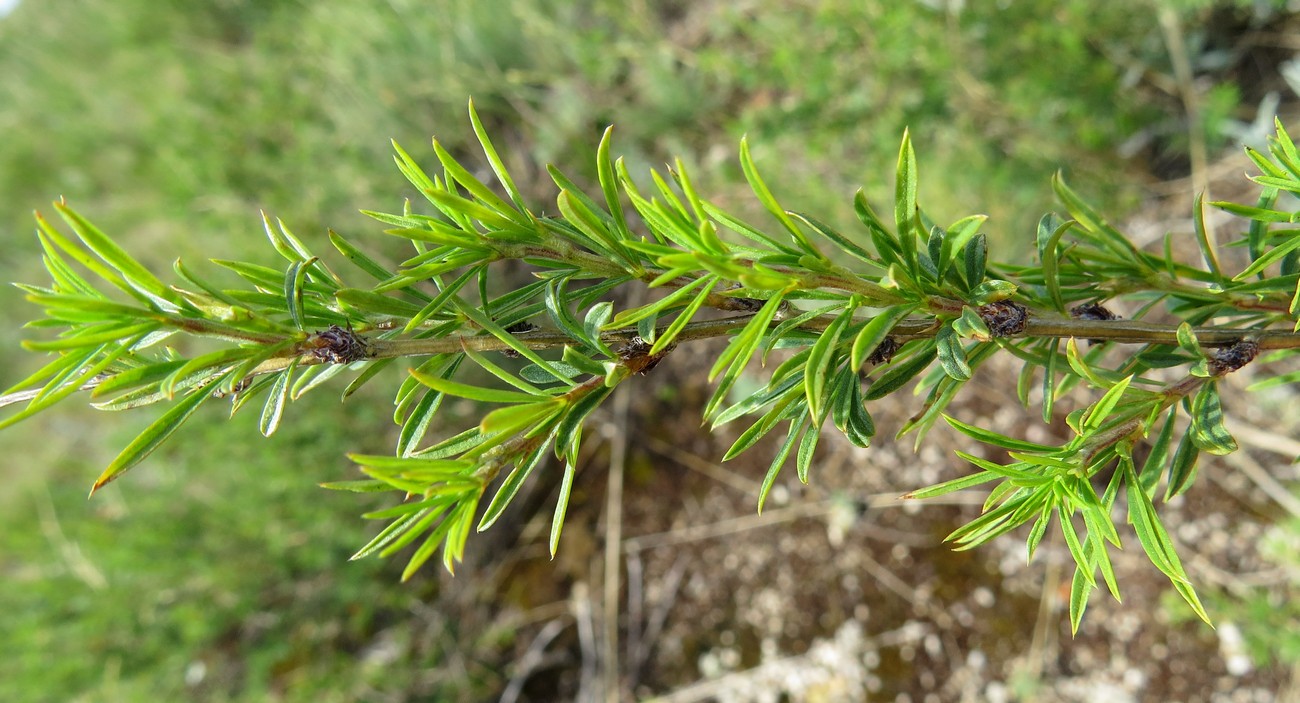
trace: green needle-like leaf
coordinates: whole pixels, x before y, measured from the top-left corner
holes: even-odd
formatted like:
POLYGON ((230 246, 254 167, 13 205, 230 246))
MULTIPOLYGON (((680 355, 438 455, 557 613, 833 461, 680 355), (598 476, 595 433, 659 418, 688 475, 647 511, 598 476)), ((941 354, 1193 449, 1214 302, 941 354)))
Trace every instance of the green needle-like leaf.
POLYGON ((165 285, 155 276, 100 230, 67 205, 62 203, 55 203, 55 207, 63 218, 73 229, 79 238, 107 264, 115 269, 130 283, 141 292, 153 298, 176 304, 180 302, 176 293, 165 285))
POLYGON ((866 359, 875 351, 888 335, 895 325, 916 310, 917 306, 912 304, 903 304, 884 309, 865 324, 855 337, 851 350, 851 365, 856 369, 861 368, 866 359))
POLYGON ((508 474, 495 494, 478 525, 477 530, 481 532, 491 527, 498 520, 517 493, 519 489, 544 458, 549 447, 549 442, 541 444, 526 457, 520 460, 508 474))
POLYGON ((471 99, 468 105, 469 114, 473 130, 496 177, 508 194, 519 212, 526 212, 525 201, 488 136, 481 122, 471 99))
POLYGON ((278 374, 272 387, 260 419, 259 428, 263 435, 269 437, 278 427, 289 397, 290 384, 299 359, 295 359, 286 370, 278 374))
POLYGON ((866 400, 874 400, 887 396, 900 388, 922 372, 933 362, 937 355, 934 341, 920 342, 923 346, 905 360, 896 365, 891 365, 887 371, 872 382, 865 394, 866 400))
POLYGON ((839 343, 840 334, 852 318, 853 308, 848 308, 835 318, 813 345, 804 368, 804 384, 810 415, 814 418, 822 418, 825 395, 825 390, 829 380, 829 370, 836 359, 835 351, 839 343))
POLYGON ((1140 486, 1139 482, 1130 470, 1128 478, 1129 518, 1141 545, 1153 564, 1169 577, 1175 588, 1198 616, 1209 625, 1211 620, 1188 581, 1171 539, 1156 515, 1154 506, 1140 486))
MULTIPOLYGON (((952 264, 956 252, 962 252, 975 237, 979 233, 979 229, 988 218, 986 215, 972 215, 958 221, 948 228, 942 242, 942 248, 940 260, 937 264, 939 271, 939 281, 943 280, 947 271, 952 264)), ((970 286, 978 285, 979 281, 969 281, 970 286)))
POLYGON ((557 551, 570 496, 575 474, 575 466, 571 461, 565 463, 564 471, 556 507, 553 515, 548 545, 550 555, 553 559, 557 551))
POLYGON ((1191 420, 1190 436, 1197 447, 1203 451, 1216 455, 1226 455, 1238 450, 1238 445, 1225 426, 1221 401, 1217 381, 1208 381, 1202 385, 1193 399, 1190 410, 1191 420))
MULTIPOLYGON (((95 481, 91 489, 92 494, 136 465, 152 453, 182 425, 211 395, 211 391, 206 387, 193 391, 179 401, 138 435, 110 464, 95 481)), ((228 371, 213 383, 218 387, 232 372, 228 371)))
POLYGON ((499 403, 531 403, 538 400, 538 396, 522 392, 473 386, 426 374, 413 369, 408 372, 421 383, 435 390, 453 396, 466 398, 482 402, 499 403))
POLYGON ((965 350, 952 325, 948 324, 941 328, 936 336, 936 349, 941 366, 947 375, 957 381, 968 381, 971 377, 971 369, 966 360, 965 350))
POLYGON ((898 159, 896 174, 895 207, 895 224, 902 262, 905 267, 914 274, 917 270, 915 218, 918 210, 918 180, 916 156, 912 146, 909 130, 905 130, 898 159))
POLYGON ((743 172, 751 188, 764 208, 789 232, 793 241, 805 252, 823 260, 826 258, 778 203, 768 187, 762 179, 753 161, 747 138, 742 138, 740 148, 740 158, 743 172))

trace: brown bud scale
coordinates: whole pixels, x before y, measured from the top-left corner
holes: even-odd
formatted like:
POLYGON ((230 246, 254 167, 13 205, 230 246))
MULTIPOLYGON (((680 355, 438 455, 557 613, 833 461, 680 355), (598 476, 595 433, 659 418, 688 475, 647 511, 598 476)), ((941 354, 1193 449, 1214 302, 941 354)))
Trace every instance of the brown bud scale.
POLYGON ((1218 349, 1208 363, 1208 370, 1214 376, 1221 376, 1239 369, 1251 362, 1257 355, 1259 351, 1259 346, 1254 340, 1242 339, 1227 347, 1218 349))
POLYGON ((1018 334, 1025 329, 1028 319, 1028 310, 1021 304, 1008 300, 1001 300, 981 306, 977 311, 993 337, 1006 337, 1018 334))
POLYGON ((369 357, 369 345, 366 339, 348 328, 332 325, 325 330, 312 334, 306 341, 304 346, 314 358, 324 363, 347 364, 369 357))

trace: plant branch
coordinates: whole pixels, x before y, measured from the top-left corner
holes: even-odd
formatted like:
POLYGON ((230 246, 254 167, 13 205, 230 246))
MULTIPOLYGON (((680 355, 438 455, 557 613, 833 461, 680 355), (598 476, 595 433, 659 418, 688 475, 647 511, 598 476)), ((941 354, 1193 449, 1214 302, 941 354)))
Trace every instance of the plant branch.
MULTIPOLYGON (((1177 326, 1126 320, 1109 320, 1039 319, 1031 318, 1017 338, 1077 338, 1129 344, 1177 345, 1177 326)), ((508 351, 511 347, 498 338, 488 335, 458 335, 432 339, 370 340, 367 359, 378 359, 425 356, 442 353, 508 351)), ((1300 333, 1284 331, 1206 327, 1193 329, 1199 342, 1205 347, 1227 347, 1244 338, 1255 339, 1261 350, 1300 348, 1300 333)), ((753 312, 711 320, 693 321, 684 326, 676 339, 679 343, 719 337, 740 331, 753 316, 753 312)), ((249 375, 258 376, 282 371, 295 362, 300 366, 328 363, 300 347, 289 353, 269 359, 254 369, 249 375)), ((541 350, 557 348, 573 344, 574 340, 562 332, 544 329, 514 334, 515 338, 530 349, 541 350)), ((940 327, 933 318, 908 318, 899 322, 890 333, 900 342, 933 337, 940 327)), ((601 332, 601 340, 608 344, 629 343, 638 333, 629 329, 601 332)), ((29 401, 41 392, 37 389, 0 395, 0 407, 29 401)), ((822 316, 800 326, 807 331, 824 331, 834 320, 834 316, 822 316)), ((79 390, 93 390, 101 381, 88 381, 79 390)), ((667 330, 667 324, 656 328, 660 334, 667 330)))

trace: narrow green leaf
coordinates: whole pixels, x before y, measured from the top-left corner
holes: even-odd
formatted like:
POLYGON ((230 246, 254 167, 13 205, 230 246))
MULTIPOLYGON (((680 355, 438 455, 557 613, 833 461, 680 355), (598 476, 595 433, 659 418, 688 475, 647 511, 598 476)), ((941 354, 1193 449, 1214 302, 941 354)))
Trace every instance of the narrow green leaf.
POLYGON ((947 539, 955 543, 957 552, 975 548, 1015 529, 1024 523, 1013 519, 1016 512, 1028 502, 1032 494, 1021 491, 1014 494, 1003 503, 950 534, 947 539))
POLYGON ((329 229, 328 236, 331 244, 346 258, 362 270, 376 279, 381 281, 393 276, 394 272, 385 267, 373 259, 337 232, 329 229))
POLYGON ((1072 635, 1076 635, 1086 608, 1089 596, 1096 587, 1095 579, 1090 576, 1092 568, 1088 566, 1077 565, 1072 581, 1069 608, 1072 635))
POLYGON ((373 479, 362 479, 360 480, 349 480, 319 483, 318 486, 325 489, 358 493, 368 493, 387 492, 394 489, 381 481, 373 479))
POLYGON ((307 267, 316 260, 314 259, 292 261, 286 269, 284 283, 284 294, 287 308, 294 326, 300 330, 305 330, 303 319, 303 285, 305 281, 307 267))
POLYGON ((396 449, 396 456, 409 456, 413 454, 425 435, 431 423, 445 396, 440 392, 428 390, 421 397, 408 414, 401 426, 396 449))
POLYGON ((1062 222, 1054 213, 1047 213, 1038 221, 1037 240, 1044 281, 1055 309, 1061 313, 1065 314, 1065 306, 1060 289, 1060 277, 1058 259, 1059 243, 1065 232, 1078 223, 1071 221, 1062 222))
POLYGON ((469 102, 468 109, 472 126, 477 138, 492 169, 498 180, 509 196, 519 212, 527 212, 525 201, 488 136, 481 122, 471 99, 469 102))
POLYGON ((987 254, 987 237, 983 234, 979 234, 967 244, 963 250, 964 262, 964 272, 967 290, 973 289, 983 283, 986 276, 987 254))
POLYGON ((792 239, 800 249, 820 259, 825 260, 824 256, 799 228, 787 213, 785 209, 780 206, 771 192, 760 176, 752 158, 747 138, 741 139, 740 154, 742 170, 752 190, 766 210, 790 233, 792 239))
POLYGON ((1110 388, 1092 407, 1083 426, 1088 429, 1097 429, 1108 418, 1111 412, 1120 401, 1124 393, 1128 388, 1133 376, 1129 375, 1110 388))
POLYGON ((1195 444, 1200 450, 1216 455, 1224 455, 1237 451, 1238 445, 1225 426, 1221 400, 1216 380, 1203 383, 1192 401, 1190 410, 1191 420, 1190 436, 1195 444))
MULTIPOLYGON (((432 522, 442 511, 435 512, 432 517, 429 516, 430 510, 426 510, 406 515, 393 521, 382 530, 364 546, 351 556, 349 560, 354 561, 371 555, 381 550, 398 538, 412 533, 415 526, 426 519, 432 522)), ((415 531, 411 539, 420 533, 415 531)), ((446 509, 445 504, 441 510, 446 509)))
POLYGON ((625 241, 633 238, 625 217, 618 191, 618 184, 612 159, 610 153, 613 127, 609 125, 604 132, 598 146, 597 155, 597 171, 600 184, 605 200, 606 206, 614 221, 614 232, 618 240, 625 241))
POLYGON ((801 439, 799 448, 796 457, 796 467, 797 475, 801 483, 807 484, 812 460, 820 438, 820 428, 822 419, 818 418, 815 424, 809 427, 801 439))
POLYGON ((551 558, 553 559, 557 551, 576 470, 572 462, 566 462, 556 507, 553 516, 548 546, 551 558))
POLYGON ((784 293, 780 292, 767 300, 764 305, 737 335, 715 362, 708 375, 710 381, 716 379, 724 370, 730 367, 727 376, 737 374, 748 362, 784 299, 784 293))
POLYGON ((1096 388, 1111 388, 1115 382, 1106 379, 1082 355, 1079 350, 1077 340, 1072 337, 1066 341, 1066 356, 1072 370, 1080 376, 1086 379, 1096 388))
POLYGON ((664 332, 655 340, 649 353, 652 355, 661 353, 674 343, 681 330, 691 321, 708 299, 720 281, 717 276, 707 276, 704 280, 708 281, 704 287, 694 298, 676 317, 664 332))
POLYGON ((549 446, 549 442, 543 442, 527 456, 518 461, 503 481, 495 494, 478 525, 477 530, 481 532, 491 527, 496 522, 517 493, 519 489, 543 459, 549 446))
MULTIPOLYGON (((532 227, 529 219, 495 194, 484 184, 476 178, 448 153, 435 138, 432 143, 437 157, 450 176, 487 207, 526 229, 532 227)), ((490 142, 484 142, 485 151, 490 149, 490 142)), ((500 159, 492 165, 495 171, 500 159)), ((492 161, 491 155, 488 161, 492 161)))
POLYGON ((943 418, 953 428, 982 443, 1014 451, 1047 453, 1054 452, 1058 448, 1028 441, 1017 439, 965 423, 944 413, 943 418))
POLYGON ((1297 221, 1296 216, 1291 213, 1263 208, 1243 205, 1236 203, 1221 201, 1215 201, 1208 204, 1242 217, 1265 223, 1289 223, 1297 221))
POLYGON ((70 207, 63 203, 57 201, 54 206, 66 222, 72 227, 78 238, 107 264, 115 269, 128 281, 151 296, 177 305, 180 301, 177 294, 165 285, 155 276, 100 230, 70 207))
POLYGON ((233 365, 240 361, 251 358, 259 352, 258 348, 250 347, 232 347, 214 351, 191 359, 174 371, 160 383, 159 390, 170 396, 177 390, 185 387, 193 381, 192 376, 196 373, 207 369, 220 368, 228 368, 235 369, 233 365))
MULTIPOLYGON (((988 219, 988 215, 972 215, 957 221, 946 230, 945 235, 942 239, 942 248, 939 261, 936 263, 939 270, 939 280, 942 281, 953 262, 956 252, 961 252, 973 241, 984 222, 988 219)), ((973 286, 978 285, 979 281, 971 281, 968 276, 968 285, 973 286)))
POLYGON ((571 402, 563 417, 556 427, 555 432, 556 438, 555 443, 558 456, 574 464, 578 459, 578 450, 581 442, 583 426, 588 416, 598 408, 609 396, 613 391, 613 387, 602 385, 584 393, 576 400, 571 402))
POLYGON ((115 373, 103 379, 91 392, 91 398, 98 398, 120 390, 157 382, 170 374, 184 365, 186 361, 182 359, 170 361, 150 363, 145 365, 115 373))
POLYGON ((895 210, 895 225, 899 244, 902 263, 909 271, 916 272, 917 263, 914 222, 917 213, 918 187, 917 162, 911 142, 909 130, 905 130, 896 168, 895 210))
POLYGON ((705 207, 688 174, 687 168, 680 158, 675 158, 670 173, 686 198, 691 208, 691 212, 697 221, 705 223, 708 217, 705 207))
POLYGON ((424 321, 437 314, 447 307, 450 299, 457 294, 468 282, 481 274, 486 267, 486 263, 469 268, 450 283, 440 286, 439 294, 431 300, 422 308, 410 318, 403 331, 408 333, 420 326, 424 321))
POLYGON ((837 316, 817 339, 810 351, 808 359, 804 367, 804 384, 810 415, 815 419, 823 416, 825 389, 829 379, 828 371, 836 360, 835 350, 839 343, 839 337, 843 329, 852 320, 853 310, 850 306, 837 316))
POLYGON ((1053 506, 1051 502, 1048 502, 1043 505, 1038 518, 1032 527, 1026 542, 1027 552, 1027 562, 1032 562, 1033 556, 1037 548, 1045 534, 1050 523, 1053 512, 1053 506))
POLYGON ((914 304, 903 304, 884 309, 866 323, 855 337, 851 352, 851 364, 854 369, 860 369, 865 362, 888 335, 895 325, 905 318, 918 307, 914 304))
POLYGON ((421 307, 410 302, 366 290, 351 288, 342 288, 335 292, 335 298, 343 307, 364 315, 385 315, 407 319, 420 313, 421 307))
MULTIPOLYGON (((136 437, 110 464, 100 475, 92 486, 91 494, 136 465, 154 451, 180 427, 198 408, 201 404, 211 397, 211 392, 206 387, 194 391, 183 398, 136 437)), ((232 372, 227 372, 215 382, 217 386, 232 372)))
POLYGON ((459 312, 526 359, 552 374, 557 380, 568 382, 569 378, 563 373, 553 367, 550 362, 544 359, 496 322, 475 306, 467 304, 453 296, 450 300, 459 312))
POLYGON ((1208 624, 1210 619, 1190 585, 1169 535, 1159 521, 1153 505, 1132 473, 1128 477, 1129 519, 1144 550, 1153 564, 1170 578, 1178 591, 1192 608, 1208 624))
MULTIPOLYGON (((93 379, 115 363, 130 350, 131 340, 126 344, 105 344, 95 348, 89 348, 65 355, 67 364, 57 364, 58 368, 52 379, 37 393, 23 410, 0 421, 0 429, 6 428, 36 414, 79 391, 87 381, 93 379)), ((56 365, 52 364, 45 367, 42 372, 56 365)), ((136 337, 134 341, 138 341, 141 337, 136 337)))
POLYGON ((352 364, 351 368, 356 368, 359 364, 362 370, 344 389, 341 393, 341 399, 345 400, 349 398, 390 365, 396 362, 396 358, 389 358, 352 364))
POLYGON ((1169 409, 1166 421, 1149 452, 1138 475, 1139 481, 1143 490, 1148 496, 1152 495, 1169 459, 1169 452, 1177 414, 1177 407, 1169 409))
POLYGON ((618 312, 607 325, 606 329, 618 329, 631 326, 643 319, 657 316, 663 311, 673 306, 687 297, 704 284, 717 281, 718 277, 711 274, 695 279, 684 285, 679 287, 657 301, 638 307, 625 309, 618 312))
POLYGON ((619 241, 598 215, 583 204, 582 200, 576 197, 574 191, 562 190, 557 199, 557 205, 567 221, 574 226, 590 239, 592 248, 605 252, 623 266, 633 266, 635 259, 619 241))
POLYGON ((607 326, 612 314, 612 303, 608 301, 603 301, 592 306, 585 317, 583 323, 584 338, 609 356, 614 356, 613 352, 602 340, 600 336, 601 330, 607 326))
POLYGON ((441 481, 453 478, 467 478, 466 474, 476 468, 473 460, 417 457, 405 457, 390 455, 377 455, 350 453, 348 457, 368 472, 380 476, 398 476, 431 481, 441 481))
POLYGON ((1059 351, 1060 339, 1052 339, 1047 341, 1045 348, 1046 363, 1044 367, 1044 374, 1042 386, 1043 395, 1042 410, 1043 421, 1048 424, 1052 423, 1054 403, 1057 394, 1056 369, 1060 356, 1059 351))
POLYGON ((934 360, 937 355, 936 346, 933 340, 919 342, 920 348, 904 361, 897 364, 891 364, 887 371, 871 383, 865 394, 866 401, 874 400, 887 396, 900 388, 926 369, 934 360))
POLYGON ((990 340, 992 335, 984 321, 975 308, 970 305, 963 305, 961 316, 952 321, 952 326, 958 337, 965 339, 972 339, 985 342, 990 340))
POLYGON ((299 360, 295 358, 286 370, 277 374, 261 416, 259 424, 259 428, 262 434, 268 437, 272 435, 278 427, 286 404, 289 398, 289 392, 290 384, 299 360))
POLYGON ((1053 187, 1058 197, 1081 227, 1081 231, 1092 240, 1112 251, 1116 255, 1127 261, 1140 265, 1150 270, 1147 260, 1128 238, 1113 227, 1092 207, 1066 185, 1059 171, 1053 178, 1053 187))
POLYGON ((811 423, 811 419, 806 416, 799 420, 790 422, 789 429, 786 440, 778 451, 768 469, 761 484, 758 500, 758 512, 761 513, 768 495, 780 470, 788 457, 796 442, 811 423))
POLYGON ((276 221, 278 228, 272 224, 271 217, 264 211, 260 213, 263 221, 264 230, 273 246, 279 254, 289 262, 302 261, 312 257, 309 251, 301 241, 287 229, 281 220, 276 221))
POLYGON ((492 411, 481 419, 480 428, 485 434, 496 433, 512 436, 541 421, 560 412, 564 407, 563 402, 557 398, 544 401, 503 407, 492 411))
POLYGON ((1092 566, 1084 553, 1082 545, 1072 522, 1071 515, 1064 509, 1058 507, 1058 521, 1061 526, 1069 552, 1076 563, 1080 568, 1084 578, 1088 580, 1090 586, 1095 587, 1095 577, 1092 566))
POLYGON ((706 201, 702 201, 702 206, 709 217, 728 229, 746 238, 764 248, 769 248, 775 251, 790 253, 799 253, 799 250, 775 239, 733 216, 729 213, 706 201))
POLYGON ((564 278, 550 280, 547 285, 547 293, 544 300, 549 318, 559 329, 563 331, 576 341, 582 342, 593 349, 600 349, 594 342, 587 339, 587 333, 579 322, 574 317, 568 306, 566 291, 568 280, 564 278))
MULTIPOLYGON (((1198 243, 1204 260, 1208 269, 1217 280, 1223 278, 1217 254, 1211 244, 1205 223, 1204 202, 1203 204, 1204 192, 1196 194, 1193 206, 1194 228, 1198 243)), ((1240 274, 1233 280, 1238 280, 1245 274, 1240 274)))
POLYGON ((847 420, 841 428, 847 438, 856 446, 865 448, 869 446, 876 433, 874 422, 865 407, 861 386, 855 369, 846 366, 844 370, 846 378, 841 383, 848 385, 849 389, 847 404, 848 415, 847 420))
POLYGON ((435 528, 431 530, 423 543, 411 556, 401 576, 401 581, 406 582, 430 559, 439 546, 443 544, 454 524, 455 509, 451 514, 444 518, 435 528))
POLYGON ((421 383, 437 391, 450 395, 484 402, 517 404, 518 403, 531 403, 538 400, 538 396, 532 394, 498 389, 477 387, 422 373, 412 368, 409 373, 421 383))
POLYGON ((854 207, 855 213, 868 231, 878 255, 886 266, 893 264, 902 264, 900 246, 895 238, 888 230, 868 202, 862 189, 855 192, 854 207))
POLYGON ((1300 248, 1300 236, 1293 235, 1287 238, 1283 242, 1257 258, 1245 269, 1240 273, 1233 277, 1232 281, 1241 281, 1262 272, 1266 268, 1300 248))
POLYGON ((874 268, 878 269, 882 272, 887 268, 880 263, 879 259, 868 250, 844 235, 822 222, 809 215, 796 212, 788 212, 787 214, 802 221, 814 231, 834 243, 843 251, 874 268))
POLYGON ((154 321, 148 321, 136 324, 110 324, 101 331, 91 330, 76 330, 76 333, 53 340, 23 340, 22 347, 31 351, 63 351, 80 348, 91 347, 114 343, 121 343, 125 340, 133 338, 141 339, 146 335, 159 329, 162 324, 154 321))
POLYGON ((968 381, 971 377, 971 367, 967 364, 965 350, 951 323, 943 326, 936 335, 936 349, 939 361, 945 373, 956 381, 968 381))
POLYGON ((983 471, 944 482, 928 487, 911 491, 900 497, 904 499, 924 499, 933 498, 980 485, 1001 478, 998 474, 987 471, 983 471))

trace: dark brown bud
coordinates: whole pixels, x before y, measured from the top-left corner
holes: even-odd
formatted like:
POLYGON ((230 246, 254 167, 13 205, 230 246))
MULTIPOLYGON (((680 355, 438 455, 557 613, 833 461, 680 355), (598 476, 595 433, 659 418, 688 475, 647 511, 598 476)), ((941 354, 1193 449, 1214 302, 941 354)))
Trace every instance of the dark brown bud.
POLYGON ((347 364, 369 357, 369 345, 366 339, 348 328, 332 325, 325 330, 312 334, 304 343, 305 349, 316 359, 324 363, 347 364))
MULTIPOLYGON (((511 334, 522 334, 525 332, 531 332, 538 327, 527 320, 521 320, 505 329, 511 334)), ((500 354, 508 359, 517 359, 523 355, 513 349, 502 349, 500 354)))
POLYGON ((977 311, 993 337, 1004 337, 1016 335, 1024 330, 1028 320, 1028 310, 1022 305, 1010 300, 1002 300, 982 306, 977 311))
POLYGON ((1222 376, 1242 368, 1253 360, 1259 352, 1259 346, 1254 340, 1242 339, 1229 346, 1217 350, 1208 363, 1208 369, 1212 376, 1222 376))
MULTIPOLYGON (((1071 317, 1075 319, 1097 321, 1110 321, 1122 318, 1107 308, 1095 302, 1090 302, 1073 307, 1069 312, 1071 317)), ((1088 339, 1089 343, 1094 344, 1103 344, 1107 340, 1099 339, 1088 339)))
POLYGON ((866 361, 874 365, 887 364, 891 362, 895 354, 902 346, 893 336, 886 336, 868 357, 866 361))
POLYGON ((1122 318, 1114 313, 1104 306, 1093 302, 1078 305, 1070 309, 1069 313, 1072 318, 1077 319, 1085 320, 1108 321, 1122 318))
POLYGON ((645 375, 655 367, 669 353, 674 349, 676 345, 671 345, 659 353, 651 355, 650 351, 653 345, 639 336, 635 336, 619 349, 617 353, 624 366, 634 373, 645 375))

